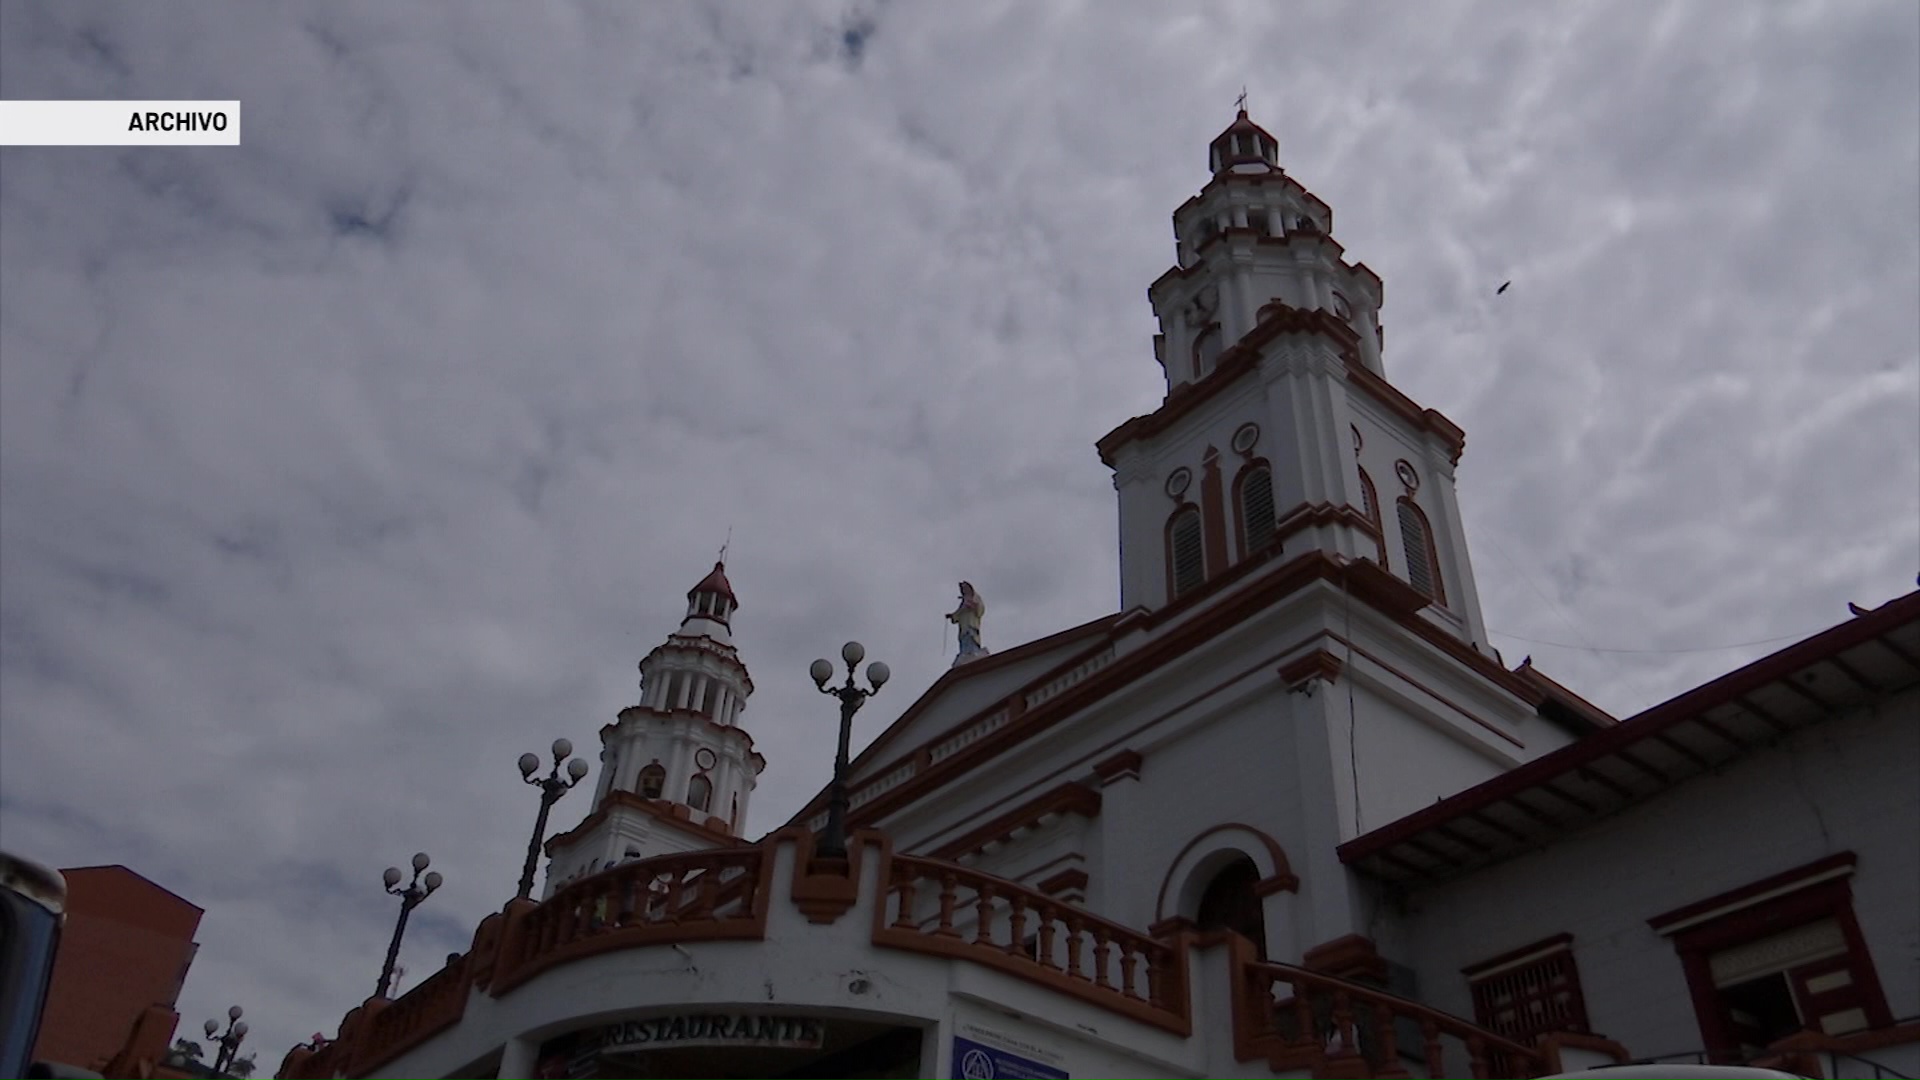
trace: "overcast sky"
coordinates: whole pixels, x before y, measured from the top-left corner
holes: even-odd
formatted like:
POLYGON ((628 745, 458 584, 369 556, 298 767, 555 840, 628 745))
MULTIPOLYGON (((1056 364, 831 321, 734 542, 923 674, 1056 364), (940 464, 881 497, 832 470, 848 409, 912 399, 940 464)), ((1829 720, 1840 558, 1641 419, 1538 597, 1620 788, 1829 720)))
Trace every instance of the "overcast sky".
MULTIPOLYGON (((975 581, 987 601, 986 644, 1002 649, 1117 609, 1115 496, 1093 441, 1163 397, 1145 288, 1172 263, 1171 210, 1206 182, 1206 149, 1244 84, 1288 171, 1334 208, 1337 239, 1385 279, 1388 377, 1468 432, 1459 493, 1494 643, 1624 716, 1914 587, 1920 553, 1920 8, 1907 1, 1812 3, 1041 3, 108 5, 0 0, 0 97, 242 100, 241 148, 0 150, 0 824, 6 847, 60 866, 124 863, 206 908, 180 1030, 243 1004, 262 1072, 372 991, 396 909, 379 873, 424 848, 448 883, 416 913, 402 959, 411 986, 512 894, 537 806, 513 762, 563 735, 589 755, 730 531, 737 642, 758 686, 743 718, 769 762, 750 814, 754 834, 780 825, 828 777, 835 715, 805 667, 855 637, 896 673, 856 726, 864 744, 944 669, 955 580, 975 581)), ((556 830, 590 809, 580 792, 556 807, 556 830)))

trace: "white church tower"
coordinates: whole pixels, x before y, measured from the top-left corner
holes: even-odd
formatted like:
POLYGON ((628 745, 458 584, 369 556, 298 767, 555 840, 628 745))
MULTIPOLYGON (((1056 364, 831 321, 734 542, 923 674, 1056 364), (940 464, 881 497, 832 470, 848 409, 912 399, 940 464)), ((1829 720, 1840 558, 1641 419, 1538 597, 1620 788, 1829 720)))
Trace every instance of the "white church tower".
POLYGON ((1098 446, 1119 491, 1123 609, 1159 609, 1214 590, 1202 588, 1250 562, 1319 551, 1336 558, 1374 560, 1429 599, 1421 616, 1482 653, 1490 653, 1454 491, 1454 470, 1465 444, 1462 431, 1436 411, 1423 408, 1387 382, 1383 369, 1382 280, 1362 263, 1348 263, 1333 233, 1332 210, 1279 167, 1277 141, 1243 110, 1209 146, 1210 183, 1173 213, 1177 263, 1149 287, 1160 330, 1153 343, 1168 386, 1164 406, 1109 433, 1098 446))
POLYGON ((740 843, 750 796, 766 763, 739 720, 754 686, 730 638, 730 620, 739 605, 720 561, 688 594, 688 607, 679 628, 640 662, 642 699, 601 730, 601 766, 593 810, 578 828, 549 840, 547 893, 568 881, 625 860, 740 843))

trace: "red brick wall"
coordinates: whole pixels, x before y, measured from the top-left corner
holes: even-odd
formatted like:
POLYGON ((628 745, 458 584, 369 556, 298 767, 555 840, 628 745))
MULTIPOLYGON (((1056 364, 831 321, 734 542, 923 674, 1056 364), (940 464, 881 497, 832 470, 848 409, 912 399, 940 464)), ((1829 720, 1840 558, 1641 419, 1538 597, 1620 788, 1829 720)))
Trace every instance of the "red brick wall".
POLYGON ((121 1049, 141 1014, 155 1004, 172 1011, 196 946, 192 940, 202 914, 201 909, 121 866, 63 870, 68 886, 68 916, 34 1054, 36 1058, 96 1069, 121 1049))

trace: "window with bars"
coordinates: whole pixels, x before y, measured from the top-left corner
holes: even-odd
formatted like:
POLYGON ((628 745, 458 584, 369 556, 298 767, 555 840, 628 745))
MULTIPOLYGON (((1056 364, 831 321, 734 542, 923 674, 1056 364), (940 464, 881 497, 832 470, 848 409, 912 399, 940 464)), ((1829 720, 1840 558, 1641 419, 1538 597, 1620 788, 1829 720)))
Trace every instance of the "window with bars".
POLYGON ((1569 935, 1564 935, 1506 956, 1467 969, 1477 1024, 1499 1035, 1527 1046, 1538 1036, 1555 1032, 1589 1033, 1589 1023, 1569 935))
POLYGON ((1407 581, 1418 591, 1437 603, 1444 604, 1445 600, 1434 543, 1426 517, 1410 500, 1403 498, 1398 502, 1398 517, 1407 569, 1407 581))
POLYGON ((1169 527, 1170 558, 1173 596, 1177 597, 1199 586, 1204 580, 1204 556, 1201 518, 1197 509, 1189 507, 1176 514, 1169 527))
POLYGON ((1266 465, 1255 465, 1242 475, 1239 487, 1239 510, 1242 532, 1241 538, 1243 556, 1262 550, 1272 542, 1277 528, 1271 471, 1266 465))

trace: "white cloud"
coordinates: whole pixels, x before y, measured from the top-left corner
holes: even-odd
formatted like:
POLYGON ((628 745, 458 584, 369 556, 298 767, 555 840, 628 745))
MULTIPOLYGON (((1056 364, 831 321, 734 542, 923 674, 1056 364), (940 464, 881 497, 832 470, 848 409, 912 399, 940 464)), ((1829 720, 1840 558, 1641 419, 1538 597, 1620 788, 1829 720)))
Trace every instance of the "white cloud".
MULTIPOLYGON (((1171 261, 1170 211, 1204 182, 1205 148, 1243 82, 1290 170, 1336 209, 1336 235, 1387 281, 1388 375, 1468 430, 1461 494, 1490 625, 1531 639, 1679 651, 1815 630, 1912 585, 1920 550, 1920 29, 1905 9, 1860 1, 1723 11, 1675 3, 1626 21, 1609 5, 1425 4, 1417 17, 1371 5, 1099 3, 734 6, 6 5, 0 14, 0 96, 241 98, 245 144, 237 150, 6 149, 0 201, 0 725, 8 844, 66 865, 122 860, 209 909, 182 1007, 186 1029, 241 1001, 266 1064, 369 992, 394 914, 377 875, 425 847, 449 881, 416 921, 403 962, 424 974, 513 888, 535 809, 513 760, 563 734, 583 748, 635 693, 634 665, 669 629, 730 528, 739 643, 759 686, 745 719, 770 763, 750 824, 776 826, 825 780, 831 715, 803 675, 808 661, 857 636, 897 674, 857 727, 869 739, 943 668, 934 637, 962 576, 989 598, 988 643, 1004 648, 1112 610, 1117 580, 1112 492, 1093 439, 1160 400, 1144 287, 1171 261)), ((1591 653, 1496 638, 1605 706, 1630 711, 1767 651, 1591 653)), ((558 828, 588 809, 577 793, 558 807, 558 828)))

